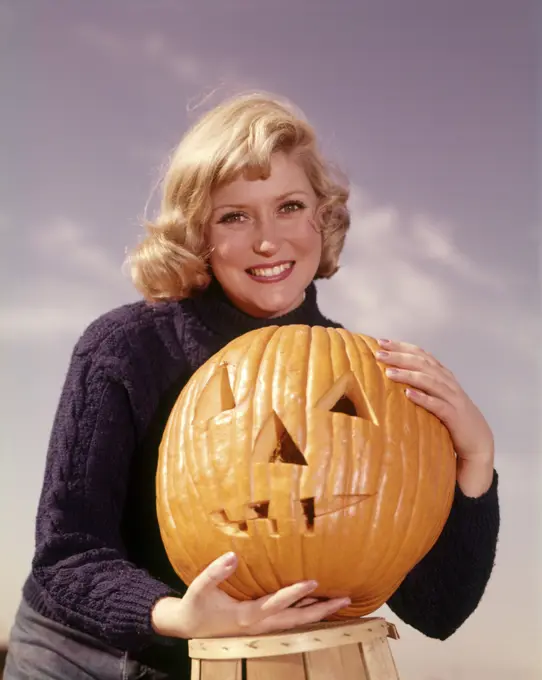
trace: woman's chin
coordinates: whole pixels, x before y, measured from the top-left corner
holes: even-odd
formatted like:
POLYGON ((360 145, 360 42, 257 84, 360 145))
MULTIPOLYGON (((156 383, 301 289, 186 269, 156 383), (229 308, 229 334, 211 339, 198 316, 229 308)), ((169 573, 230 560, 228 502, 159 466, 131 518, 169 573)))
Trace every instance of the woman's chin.
POLYGON ((266 318, 280 317, 294 310, 303 302, 304 296, 304 290, 295 295, 291 292, 280 292, 272 293, 268 293, 255 297, 251 302, 250 306, 253 310, 251 313, 255 316, 266 318))

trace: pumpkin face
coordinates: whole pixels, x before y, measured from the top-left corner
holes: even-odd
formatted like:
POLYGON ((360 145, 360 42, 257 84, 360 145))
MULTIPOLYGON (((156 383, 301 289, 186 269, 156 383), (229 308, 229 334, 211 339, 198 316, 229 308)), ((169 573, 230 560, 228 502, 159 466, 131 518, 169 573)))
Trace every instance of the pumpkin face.
POLYGON ((157 480, 157 511, 164 545, 174 569, 187 585, 215 558, 231 549, 237 553, 240 566, 222 588, 236 599, 256 598, 303 579, 316 579, 319 584, 316 597, 350 596, 353 604, 339 613, 341 617, 366 615, 385 603, 407 574, 435 543, 449 514, 455 487, 455 457, 449 433, 437 418, 409 401, 402 386, 389 380, 373 355, 377 348, 376 340, 339 329, 299 326, 261 328, 234 340, 197 370, 182 391, 170 415, 161 444, 157 480))

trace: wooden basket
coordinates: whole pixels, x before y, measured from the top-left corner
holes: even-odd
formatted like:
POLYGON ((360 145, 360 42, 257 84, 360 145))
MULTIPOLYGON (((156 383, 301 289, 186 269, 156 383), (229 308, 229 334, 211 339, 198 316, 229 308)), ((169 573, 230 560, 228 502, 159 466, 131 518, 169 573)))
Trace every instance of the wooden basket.
POLYGON ((191 680, 398 680, 399 676, 392 655, 388 638, 399 639, 395 626, 377 617, 344 622, 321 623, 282 633, 248 637, 201 639, 189 640, 189 651, 192 662, 191 680))

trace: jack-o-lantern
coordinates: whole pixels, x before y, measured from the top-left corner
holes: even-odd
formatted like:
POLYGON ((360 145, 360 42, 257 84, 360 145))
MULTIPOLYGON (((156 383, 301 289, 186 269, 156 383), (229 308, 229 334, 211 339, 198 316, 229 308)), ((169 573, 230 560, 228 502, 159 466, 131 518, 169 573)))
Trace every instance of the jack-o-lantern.
POLYGON ((367 615, 389 599, 406 575, 434 545, 449 514, 455 486, 455 457, 449 433, 437 418, 408 400, 401 385, 389 380, 375 358, 376 340, 340 329, 300 326, 273 327, 256 330, 234 340, 199 368, 184 387, 171 412, 161 444, 157 481, 157 511, 164 544, 173 568, 188 585, 214 558, 232 549, 239 557, 238 569, 222 588, 236 599, 256 598, 303 579, 316 579, 319 584, 316 597, 349 596, 353 603, 339 613, 341 618, 367 615))

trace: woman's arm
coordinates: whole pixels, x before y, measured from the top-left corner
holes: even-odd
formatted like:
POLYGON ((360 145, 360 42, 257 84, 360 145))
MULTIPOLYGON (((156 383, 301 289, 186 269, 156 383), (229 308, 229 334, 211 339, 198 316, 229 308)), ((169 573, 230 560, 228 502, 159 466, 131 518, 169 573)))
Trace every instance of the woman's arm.
POLYGON ((76 352, 72 359, 56 415, 50 441, 43 486, 37 517, 36 548, 32 571, 34 585, 25 594, 37 610, 98 637, 113 646, 129 650, 136 649, 150 642, 154 634, 151 622, 151 608, 161 598, 174 594, 169 587, 152 578, 127 560, 120 533, 120 528, 130 464, 135 444, 135 432, 129 400, 124 386, 107 372, 110 359, 76 352))
POLYGON ((472 498, 477 498, 485 494, 492 485, 494 477, 494 457, 492 451, 488 455, 487 460, 473 461, 458 459, 456 476, 458 485, 465 496, 472 498))
POLYGON ((495 558, 500 519, 497 489, 499 476, 493 470, 491 484, 487 491, 478 497, 468 497, 457 484, 450 515, 442 533, 433 548, 408 575, 388 602, 390 609, 404 621, 429 637, 444 640, 453 634, 475 610, 483 595, 492 571, 495 558))

